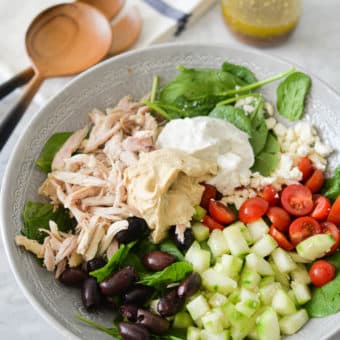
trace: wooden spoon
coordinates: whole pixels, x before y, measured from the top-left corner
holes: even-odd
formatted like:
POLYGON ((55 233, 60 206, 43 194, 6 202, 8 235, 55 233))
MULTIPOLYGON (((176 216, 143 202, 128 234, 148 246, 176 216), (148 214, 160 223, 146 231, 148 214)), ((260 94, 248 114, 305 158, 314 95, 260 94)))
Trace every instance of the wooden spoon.
POLYGON ((45 78, 71 75, 82 71, 95 64, 105 57, 111 47, 112 37, 111 27, 108 21, 102 13, 93 7, 81 2, 64 4, 54 6, 46 10, 36 17, 30 26, 26 34, 26 47, 28 54, 32 61, 35 74, 29 83, 21 99, 0 124, 0 149, 2 148, 38 89, 45 78))

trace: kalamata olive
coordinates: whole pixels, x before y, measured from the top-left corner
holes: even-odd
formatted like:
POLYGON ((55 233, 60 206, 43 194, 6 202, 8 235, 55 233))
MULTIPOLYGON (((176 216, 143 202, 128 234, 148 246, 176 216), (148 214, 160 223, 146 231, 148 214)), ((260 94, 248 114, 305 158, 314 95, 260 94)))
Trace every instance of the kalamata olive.
POLYGON ((201 277, 198 273, 194 272, 190 274, 189 274, 181 283, 178 287, 177 292, 178 296, 182 297, 185 299, 195 294, 199 289, 201 285, 201 277))
POLYGON ((125 304, 120 306, 120 313, 122 317, 126 318, 130 321, 135 322, 137 319, 137 315, 138 307, 134 305, 130 304, 125 304))
POLYGON ((177 259, 176 257, 168 253, 161 251, 156 250, 146 254, 143 258, 143 264, 148 268, 152 270, 157 271, 162 270, 170 265, 176 261, 177 259))
POLYGON ((126 303, 130 303, 135 304, 140 306, 147 302, 151 297, 154 291, 153 287, 141 285, 136 285, 124 295, 124 302, 126 303))
POLYGON ((171 316, 174 315, 179 312, 182 308, 184 303, 184 299, 178 296, 177 291, 177 287, 172 289, 162 297, 159 300, 157 306, 157 310, 159 314, 165 317, 171 316))
POLYGON ((101 258, 95 258, 87 262, 87 269, 88 273, 89 273, 103 267, 107 263, 101 258))
POLYGON ((169 236, 171 240, 172 240, 181 251, 184 251, 190 248, 190 247, 195 240, 194 236, 192 232, 191 228, 187 228, 184 232, 184 242, 178 239, 178 235, 175 232, 176 227, 172 227, 169 232, 169 236))
POLYGON ((140 325, 128 323, 126 322, 120 322, 118 325, 119 332, 121 336, 122 336, 124 340, 149 340, 150 336, 148 330, 144 327, 140 325))
POLYGON ((148 229, 148 227, 144 219, 137 217, 128 217, 127 220, 129 224, 128 229, 124 230, 121 231, 116 234, 115 239, 120 243, 128 243, 139 239, 143 237, 143 235, 148 229))
POLYGON ((88 277, 87 273, 78 268, 66 268, 62 273, 59 278, 60 282, 68 286, 78 287, 81 286, 82 282, 88 277))
POLYGON ((137 280, 137 275, 133 267, 128 266, 124 268, 113 274, 100 283, 100 287, 102 294, 107 295, 120 295, 124 293, 130 289, 133 283, 133 282, 137 280))
POLYGON ((102 306, 111 311, 113 311, 117 310, 117 302, 115 297, 111 296, 102 296, 102 306))
POLYGON ((83 303, 87 310, 91 311, 100 305, 101 297, 99 288, 97 282, 95 278, 90 277, 84 281, 82 286, 81 293, 83 303))
POLYGON ((161 334, 165 334, 168 330, 170 325, 168 320, 160 316, 154 314, 146 310, 139 308, 137 312, 137 324, 139 324, 145 326, 150 332, 161 335, 161 334))

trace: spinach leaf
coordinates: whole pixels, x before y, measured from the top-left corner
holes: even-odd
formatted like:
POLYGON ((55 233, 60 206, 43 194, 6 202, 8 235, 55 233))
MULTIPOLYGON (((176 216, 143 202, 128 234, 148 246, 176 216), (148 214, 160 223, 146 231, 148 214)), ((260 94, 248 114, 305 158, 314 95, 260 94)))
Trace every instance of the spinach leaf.
POLYGON ((53 159, 55 155, 66 141, 73 133, 74 132, 60 132, 62 133, 57 133, 51 136, 48 140, 44 146, 42 151, 37 161, 36 160, 36 164, 43 172, 47 173, 51 172, 51 166, 53 159))
POLYGON ((249 84, 257 82, 257 80, 254 74, 247 68, 243 66, 235 64, 230 63, 226 61, 227 62, 224 62, 222 66, 222 70, 230 73, 242 80, 245 84, 249 84))
POLYGON ((38 230, 42 228, 49 230, 49 221, 52 220, 57 224, 60 231, 67 232, 74 229, 74 220, 70 218, 68 210, 64 208, 55 209, 53 205, 48 203, 44 203, 31 201, 27 201, 25 204, 23 213, 24 227, 21 231, 21 233, 30 239, 38 240, 41 244, 46 236, 46 233, 38 230))
POLYGON ((327 178, 323 187, 323 194, 332 201, 335 201, 340 194, 340 166, 339 166, 335 169, 334 174, 331 178, 327 178))
POLYGON ((299 120, 303 116, 305 98, 309 91, 311 86, 311 78, 307 75, 301 72, 295 72, 290 75, 278 86, 277 91, 277 108, 280 114, 290 120, 293 121, 299 120))
POLYGON ((143 264, 140 257, 139 257, 135 254, 131 252, 129 254, 122 263, 121 266, 122 267, 132 266, 138 273, 147 273, 148 271, 143 264))
POLYGON ((150 241, 149 239, 145 238, 138 242, 134 248, 134 253, 141 258, 146 254, 152 251, 157 250, 157 246, 151 242, 150 241))
POLYGON ((161 287, 173 283, 180 281, 185 278, 188 274, 192 272, 192 265, 186 262, 176 262, 161 271, 150 274, 143 275, 139 283, 146 285, 156 287, 161 287))
POLYGON ((279 160, 279 156, 280 146, 276 136, 273 132, 269 132, 267 138, 266 143, 263 149, 255 158, 255 162, 252 168, 252 172, 258 172, 264 176, 269 176, 276 168, 278 164, 279 160))
POLYGON ((234 106, 229 105, 227 106, 216 106, 209 114, 210 117, 218 118, 223 119, 229 122, 235 126, 239 129, 245 132, 249 135, 251 136, 252 132, 252 128, 250 119, 245 113, 242 109, 234 107, 234 106))
POLYGON ((176 257, 179 261, 183 261, 184 259, 184 257, 180 250, 177 247, 174 242, 168 239, 168 240, 163 241, 160 245, 160 250, 168 253, 176 257))
POLYGON ((105 266, 94 271, 90 272, 90 276, 95 277, 99 283, 103 281, 114 271, 118 268, 120 267, 127 257, 131 249, 135 244, 137 242, 132 242, 127 245, 123 244, 119 247, 118 251, 113 255, 105 266))

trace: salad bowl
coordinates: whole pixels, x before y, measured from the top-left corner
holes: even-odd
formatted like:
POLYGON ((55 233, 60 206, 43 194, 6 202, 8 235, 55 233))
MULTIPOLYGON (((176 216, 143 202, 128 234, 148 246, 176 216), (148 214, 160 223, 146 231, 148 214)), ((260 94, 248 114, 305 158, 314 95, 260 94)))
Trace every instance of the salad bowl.
MULTIPOLYGON (((68 339, 113 339, 109 336, 83 324, 75 318, 75 314, 87 314, 81 302, 79 291, 71 289, 66 289, 38 264, 34 257, 15 245, 14 239, 22 227, 22 213, 25 201, 38 199, 37 189, 45 177, 34 164, 38 157, 45 142, 53 133, 63 131, 72 131, 83 127, 87 120, 87 113, 94 108, 102 109, 113 106, 123 96, 130 95, 137 99, 142 98, 150 91, 153 75, 159 75, 161 84, 174 78, 177 65, 192 67, 218 68, 225 60, 246 66, 253 71, 258 78, 262 79, 289 69, 292 65, 285 61, 262 54, 215 45, 179 44, 166 44, 127 53, 104 62, 81 74, 43 107, 30 122, 15 148, 3 179, 1 198, 1 228, 7 256, 16 279, 27 298, 39 313, 68 339)), ((340 116, 338 112, 340 107, 340 98, 334 91, 315 76, 311 76, 313 85, 307 102, 305 119, 314 125, 325 142, 336 150, 339 143, 340 116)), ((340 330, 340 313, 328 317, 310 320, 303 329, 288 339, 327 339, 340 330)), ((277 84, 270 84, 262 89, 265 97, 275 104, 277 84)), ((112 321, 110 316, 98 312, 90 316, 95 321, 109 326, 112 321)), ((340 154, 336 151, 329 159, 329 171, 333 170, 340 161, 340 154)))

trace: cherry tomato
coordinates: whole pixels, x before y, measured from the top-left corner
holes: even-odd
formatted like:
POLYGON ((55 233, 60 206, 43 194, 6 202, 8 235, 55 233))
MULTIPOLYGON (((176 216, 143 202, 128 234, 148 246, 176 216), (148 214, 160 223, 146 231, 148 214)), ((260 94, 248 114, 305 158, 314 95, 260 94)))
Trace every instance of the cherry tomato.
POLYGON ((324 181, 324 175, 322 171, 318 169, 316 169, 313 173, 311 177, 306 181, 305 186, 309 188, 310 189, 312 193, 316 193, 322 188, 324 181))
POLYGON ((280 202, 280 198, 278 192, 273 186, 269 184, 270 185, 266 185, 263 191, 263 198, 272 206, 276 205, 280 202))
POLYGON ((318 195, 313 195, 314 207, 313 212, 312 210, 311 217, 312 217, 320 221, 325 220, 327 217, 329 213, 331 208, 331 204, 330 202, 325 196, 316 194, 318 195))
POLYGON ((304 217, 300 217, 293 221, 289 227, 289 233, 290 239, 293 245, 295 246, 302 241, 307 238, 313 235, 321 233, 322 229, 318 222, 313 218, 308 216, 304 217))
POLYGON ((234 212, 227 206, 223 203, 212 200, 209 201, 209 205, 208 207, 209 213, 214 220, 222 224, 229 224, 235 221, 236 220, 236 216, 234 212))
POLYGON ((327 233, 332 235, 335 241, 335 243, 332 247, 327 253, 326 255, 329 255, 335 252, 338 248, 340 241, 340 234, 339 230, 336 225, 330 222, 322 222, 321 225, 322 233, 327 233))
POLYGON ((200 206, 206 209, 208 209, 210 199, 216 199, 217 194, 217 190, 215 186, 207 184, 203 184, 205 188, 201 199, 200 206))
POLYGON ((281 197, 281 203, 283 207, 286 211, 292 215, 297 216, 301 216, 308 215, 313 209, 313 205, 312 194, 310 190, 306 187, 300 184, 295 184, 287 186, 282 192, 281 197))
POLYGON ((206 215, 203 219, 203 223, 208 227, 210 231, 213 231, 215 229, 223 230, 224 228, 224 226, 217 222, 211 217, 208 215, 206 215))
POLYGON ((319 260, 315 262, 314 262, 312 266, 310 267, 309 272, 310 279, 314 286, 319 287, 320 287, 326 284, 334 279, 335 275, 335 266, 329 262, 325 260, 319 260))
POLYGON ((242 222, 247 223, 253 222, 254 221, 258 219, 264 215, 268 209, 269 205, 267 201, 262 198, 258 197, 254 197, 256 198, 251 198, 246 200, 241 206, 239 210, 239 218, 242 222))
POLYGON ((302 173, 303 174, 302 181, 306 181, 312 174, 314 169, 313 170, 313 165, 311 161, 308 157, 302 157, 299 162, 298 167, 299 169, 302 173))
POLYGON ((291 219, 288 213, 283 209, 279 207, 270 207, 266 214, 276 229, 277 229, 282 232, 286 232, 288 230, 291 220, 291 219))
POLYGON ((290 251, 294 249, 294 247, 287 239, 285 235, 278 230, 272 225, 270 228, 269 233, 276 241, 280 247, 288 251, 290 251))
POLYGON ((328 216, 327 221, 330 222, 334 223, 339 226, 340 226, 340 195, 335 201, 332 206, 328 216))

